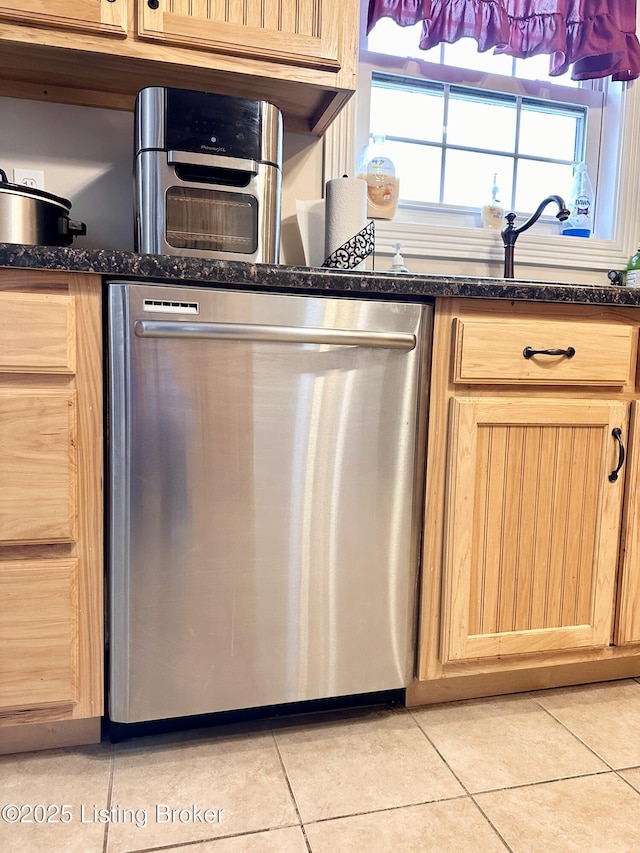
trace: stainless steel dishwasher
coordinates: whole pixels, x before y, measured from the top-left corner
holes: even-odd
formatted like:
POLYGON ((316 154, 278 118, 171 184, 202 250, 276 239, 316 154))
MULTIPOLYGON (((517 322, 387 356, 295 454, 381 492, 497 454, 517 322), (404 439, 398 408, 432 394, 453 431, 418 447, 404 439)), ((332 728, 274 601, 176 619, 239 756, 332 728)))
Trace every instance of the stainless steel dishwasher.
POLYGON ((417 571, 420 539, 426 360, 432 318, 430 306, 358 299, 230 291, 205 287, 113 282, 108 284, 109 326, 110 585, 110 717, 113 722, 129 723, 389 690, 407 685, 413 676, 417 571))

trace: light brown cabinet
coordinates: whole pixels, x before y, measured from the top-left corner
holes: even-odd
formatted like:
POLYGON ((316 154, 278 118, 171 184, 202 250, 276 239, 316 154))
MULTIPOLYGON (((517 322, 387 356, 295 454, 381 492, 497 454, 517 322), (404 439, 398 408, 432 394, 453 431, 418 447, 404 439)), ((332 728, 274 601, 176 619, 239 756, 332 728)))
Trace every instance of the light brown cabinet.
POLYGON ((53 0, 47 3, 35 0, 19 4, 12 0, 0 0, 0 48, 4 57, 0 73, 0 93, 72 103, 132 109, 135 95, 142 87, 160 84, 270 100, 281 109, 288 130, 322 134, 356 88, 359 8, 358 0, 287 0, 211 3, 206 0, 158 0, 135 3, 131 0, 53 0))
MULTIPOLYGON (((73 542, 77 535, 77 477, 78 471, 77 448, 77 395, 74 389, 30 388, 0 388, 0 482, 5 486, 0 491, 0 544, 55 542, 73 542)), ((0 312, 2 308, 2 294, 0 294, 0 312)))
POLYGON ((64 30, 120 37, 125 38, 127 31, 127 9, 126 0, 114 0, 110 2, 104 0, 42 0, 0 0, 0 18, 4 20, 35 27, 54 28, 64 30))
POLYGON ((443 564, 442 661, 502 658, 548 651, 609 645, 613 624, 613 608, 623 492, 620 478, 612 484, 607 476, 614 467, 617 449, 610 433, 616 427, 626 434, 627 406, 624 402, 515 398, 451 398, 448 448, 449 484, 445 521, 446 546, 443 564))
POLYGON ((629 448, 631 452, 627 460, 626 483, 625 519, 622 531, 620 569, 618 596, 618 616, 615 634, 616 645, 625 647, 640 643, 640 416, 639 401, 634 401, 631 406, 631 415, 629 435, 629 448))
POLYGON ((0 622, 2 629, 0 644, 2 657, 0 691, 0 707, 4 722, 19 722, 27 714, 38 719, 57 718, 62 709, 71 710, 78 700, 76 684, 79 666, 77 651, 78 617, 78 559, 60 560, 35 559, 22 561, 0 561, 0 622))
POLYGON ((10 747, 16 726, 94 720, 97 733, 103 710, 103 672, 102 397, 101 282, 98 276, 37 271, 0 270, 0 748, 10 747))
POLYGON ((331 0, 280 0, 267 4, 259 0, 221 4, 198 3, 191 0, 159 0, 158 5, 146 3, 139 4, 138 36, 169 44, 214 51, 218 53, 257 58, 311 68, 339 70, 341 60, 339 31, 341 18, 334 9, 331 15, 331 0))
POLYGON ((637 409, 640 391, 636 385, 640 312, 636 309, 439 299, 436 304, 429 432, 418 678, 409 691, 410 704, 640 673, 640 496, 638 486, 640 439, 637 409))

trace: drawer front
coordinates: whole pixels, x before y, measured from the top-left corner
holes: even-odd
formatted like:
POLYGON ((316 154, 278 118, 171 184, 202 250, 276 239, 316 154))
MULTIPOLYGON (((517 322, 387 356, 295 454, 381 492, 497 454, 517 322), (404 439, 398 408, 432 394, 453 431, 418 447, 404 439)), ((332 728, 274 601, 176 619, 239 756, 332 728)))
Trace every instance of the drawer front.
POLYGON ((76 368, 75 345, 75 321, 74 298, 69 295, 0 293, 0 372, 73 374, 76 368))
POLYGON ((3 630, 0 634, 0 712, 55 704, 70 705, 77 701, 78 644, 77 639, 77 587, 78 583, 77 560, 49 560, 0 563, 0 624, 3 630))
POLYGON ((45 390, 1 389, 0 394, 0 539, 0 544, 16 543, 69 542, 76 540, 78 511, 77 500, 77 400, 75 392, 62 389, 45 390))
POLYGON ((595 322, 588 323, 565 320, 541 320, 456 318, 454 381, 462 383, 497 383, 506 384, 518 382, 546 385, 586 385, 619 386, 633 380, 632 358, 634 327, 619 324, 595 322))

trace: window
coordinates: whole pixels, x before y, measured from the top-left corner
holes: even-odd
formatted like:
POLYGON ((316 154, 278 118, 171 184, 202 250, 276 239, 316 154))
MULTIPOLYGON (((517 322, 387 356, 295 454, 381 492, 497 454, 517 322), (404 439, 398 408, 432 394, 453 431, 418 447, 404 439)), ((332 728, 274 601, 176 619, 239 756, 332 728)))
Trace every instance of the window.
POLYGON ((358 94, 330 129, 325 140, 325 178, 351 171, 371 133, 384 133, 393 149, 400 180, 400 204, 394 220, 376 222, 376 254, 392 254, 395 242, 403 242, 405 254, 430 261, 427 271, 454 270, 469 274, 495 274, 502 253, 499 235, 480 228, 480 207, 490 199, 493 176, 497 172, 502 206, 516 210, 520 222, 548 192, 567 194, 574 162, 585 159, 596 190, 596 236, 582 241, 577 254, 575 239, 561 238, 551 208, 519 244, 517 263, 553 267, 552 279, 563 280, 558 270, 565 266, 567 280, 574 280, 575 270, 593 271, 593 279, 606 284, 606 269, 621 268, 635 248, 640 232, 640 195, 637 176, 640 170, 640 80, 630 84, 595 82, 583 86, 566 78, 547 78, 548 56, 521 61, 509 57, 478 53, 475 42, 442 45, 427 52, 417 49, 417 34, 383 19, 372 32, 369 46, 376 50, 361 51, 358 94))
POLYGON ((575 163, 586 161, 593 182, 597 184, 603 93, 597 85, 573 83, 568 74, 559 79, 548 77, 548 56, 519 61, 505 55, 481 54, 472 38, 442 45, 425 52, 417 48, 420 26, 403 28, 383 18, 364 41, 365 50, 361 52, 362 77, 369 92, 368 102, 360 106, 365 115, 361 125, 367 136, 383 135, 400 180, 400 206, 419 214, 421 208, 456 214, 455 208, 468 209, 457 212, 461 225, 490 200, 494 174, 500 190, 500 200, 505 208, 524 213, 533 211, 547 194, 569 195, 575 163))

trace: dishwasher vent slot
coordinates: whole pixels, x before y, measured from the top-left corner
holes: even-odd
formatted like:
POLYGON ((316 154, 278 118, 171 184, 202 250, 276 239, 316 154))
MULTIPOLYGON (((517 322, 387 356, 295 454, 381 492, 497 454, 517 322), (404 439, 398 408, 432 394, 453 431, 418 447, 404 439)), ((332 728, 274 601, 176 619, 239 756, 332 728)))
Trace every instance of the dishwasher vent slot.
POLYGON ((143 307, 145 311, 151 312, 172 313, 177 313, 200 314, 199 303, 195 302, 189 302, 149 299, 144 299, 143 307))

